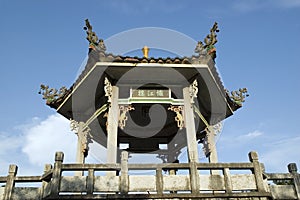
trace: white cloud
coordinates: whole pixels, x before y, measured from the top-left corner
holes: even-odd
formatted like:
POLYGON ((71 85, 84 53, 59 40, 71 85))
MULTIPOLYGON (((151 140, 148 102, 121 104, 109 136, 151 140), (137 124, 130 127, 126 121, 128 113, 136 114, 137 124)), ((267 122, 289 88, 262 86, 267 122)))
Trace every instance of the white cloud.
POLYGON ((254 131, 249 133, 243 136, 245 138, 251 139, 254 138, 258 137, 264 134, 262 133, 264 132, 258 131, 260 130, 256 130, 254 131))
POLYGON ((258 0, 239 0, 241 1, 236 1, 233 5, 233 9, 234 9, 240 12, 248 12, 261 9, 262 8, 265 6, 265 3, 258 0))
POLYGON ((278 4, 281 6, 288 8, 291 8, 300 7, 300 0, 278 0, 278 4))
POLYGON ((300 141, 300 137, 290 137, 290 138, 268 144, 266 147, 267 147, 265 151, 261 153, 260 159, 265 165, 267 170, 271 172, 287 172, 287 165, 290 163, 294 162, 298 162, 299 160, 300 144, 299 146, 300 141))
POLYGON ((238 137, 228 138, 228 139, 232 141, 241 143, 246 142, 248 142, 250 140, 255 139, 263 135, 264 133, 262 131, 258 130, 253 130, 255 131, 249 132, 249 133, 237 136, 238 137))
POLYGON ((253 11, 266 9, 273 8, 283 8, 287 9, 300 7, 300 0, 267 0, 263 1, 259 0, 237 0, 239 1, 235 1, 232 5, 232 8, 237 11, 242 12, 249 12, 253 11))
POLYGON ((0 134, 0 148, 1 146, 0 156, 1 158, 7 154, 7 152, 15 151, 15 149, 17 149, 22 146, 22 141, 18 139, 23 136, 18 135, 10 135, 7 133, 3 132, 1 133, 0 134))
MULTIPOLYGON (((41 174, 43 170, 43 166, 46 164, 53 164, 54 160, 55 152, 60 151, 64 152, 64 163, 74 163, 76 158, 77 137, 74 133, 70 131, 70 125, 68 120, 58 114, 54 114, 47 117, 45 120, 35 117, 23 124, 19 125, 11 130, 12 133, 0 132, 0 175, 6 175, 10 164, 15 164, 19 166, 19 170, 18 175, 26 175, 41 174)), ((91 143, 89 155, 87 158, 87 162, 97 163, 106 161, 106 152, 105 148, 95 143, 91 143)))
POLYGON ((57 114, 51 115, 45 120, 36 125, 23 129, 24 133, 24 144, 21 152, 25 153, 29 157, 29 161, 33 164, 39 165, 43 165, 46 163, 54 163, 54 156, 56 151, 63 151, 65 154, 65 160, 70 160, 74 161, 75 157, 74 157, 76 150, 76 145, 77 139, 75 134, 70 131, 69 125, 69 121, 63 117, 57 114))
MULTIPOLYGON (((69 128, 69 121, 56 113, 43 120, 36 118, 16 128, 19 132, 11 134, 4 132, 0 132, 0 166, 1 164, 0 174, 7 174, 8 165, 14 163, 18 165, 21 172, 28 175, 39 174, 42 172, 44 164, 49 163, 53 164, 54 160, 54 155, 56 151, 63 151, 65 154, 65 162, 75 162, 76 147, 77 141, 77 137, 69 128)), ((300 145, 300 137, 292 137, 282 140, 279 135, 267 134, 259 130, 255 130, 246 134, 238 136, 228 135, 221 137, 218 145, 221 149, 221 153, 222 162, 228 162, 228 160, 235 162, 244 161, 247 157, 247 153, 251 150, 258 150, 260 157, 260 162, 264 163, 268 172, 287 172, 286 165, 291 162, 297 162, 299 159, 300 145)), ((106 152, 105 148, 93 142, 90 146, 89 156, 86 162, 101 163, 106 162, 106 152)), ((136 161, 136 159, 132 159, 131 162, 136 161)))
POLYGON ((259 155, 259 161, 264 164, 267 172, 272 173, 277 173, 275 172, 283 173, 287 172, 287 165, 294 162, 299 164, 300 140, 300 136, 294 134, 285 135, 281 132, 277 133, 271 132, 267 132, 258 129, 245 134, 238 136, 235 133, 231 135, 230 133, 228 134, 224 133, 223 137, 221 137, 219 143, 218 143, 220 159, 224 162, 239 162, 244 161, 248 162, 247 153, 251 151, 257 151, 259 155))
POLYGON ((111 9, 117 10, 125 14, 148 14, 149 12, 156 11, 162 11, 166 12, 171 13, 181 10, 187 5, 181 2, 175 1, 171 4, 166 0, 162 0, 158 1, 154 0, 143 1, 145 0, 129 1, 116 0, 114 1, 110 1, 109 5, 111 9))
POLYGON ((0 156, 0 167, 1 165, 0 172, 1 173, 0 175, 5 174, 6 174, 8 170, 9 164, 13 164, 17 162, 16 161, 12 159, 18 159, 18 152, 22 145, 22 140, 19 139, 22 138, 22 135, 11 135, 7 133, 3 132, 1 132, 0 135, 0 149, 1 147, 0 156), (14 158, 10 157, 15 154, 14 158))

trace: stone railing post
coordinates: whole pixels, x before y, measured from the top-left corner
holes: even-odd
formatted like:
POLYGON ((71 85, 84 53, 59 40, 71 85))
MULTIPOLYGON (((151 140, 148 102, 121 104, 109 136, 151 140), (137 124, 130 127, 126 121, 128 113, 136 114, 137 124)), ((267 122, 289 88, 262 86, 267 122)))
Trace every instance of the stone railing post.
MULTIPOLYGON (((47 180, 43 180, 42 183, 42 187, 40 191, 42 193, 40 193, 41 195, 39 196, 44 197, 48 195, 45 193, 49 192, 49 188, 48 190, 47 188, 49 181, 47 180)), ((46 164, 44 168, 44 174, 50 171, 51 169, 52 171, 52 165, 50 164, 46 164)))
POLYGON ((10 165, 9 168, 7 179, 5 186, 4 196, 3 200, 11 200, 12 198, 13 191, 15 184, 15 178, 17 173, 18 167, 15 165, 10 165))
POLYGON ((232 193, 233 188, 232 186, 232 182, 229 168, 224 168, 223 171, 224 177, 225 187, 226 193, 232 193))
POLYGON ((263 175, 262 171, 261 166, 258 160, 258 156, 257 152, 252 151, 248 154, 250 162, 254 163, 253 164, 254 169, 253 172, 255 177, 256 183, 257 188, 258 192, 266 192, 263 181, 263 175))
POLYGON ((191 190, 193 194, 195 194, 199 193, 200 189, 200 184, 199 175, 197 167, 197 163, 195 162, 190 162, 190 180, 191 190))
POLYGON ((162 168, 157 168, 156 171, 156 188, 157 194, 163 194, 163 181, 162 168))
POLYGON ((300 176, 297 172, 297 167, 296 163, 291 163, 289 164, 288 165, 288 169, 289 173, 291 173, 292 174, 294 178, 293 181, 294 179, 294 184, 297 195, 297 198, 300 199, 300 176))
POLYGON ((55 157, 55 161, 54 165, 52 178, 51 183, 51 194, 50 192, 51 197, 58 197, 59 195, 60 186, 60 182, 62 170, 62 165, 64 157, 64 156, 63 152, 56 152, 55 157))
POLYGON ((120 190, 122 194, 127 194, 129 189, 129 185, 128 168, 128 152, 126 151, 122 151, 121 156, 121 171, 120 186, 120 190))
POLYGON ((87 185, 87 195, 92 195, 94 190, 94 179, 95 181, 94 169, 88 169, 87 185))

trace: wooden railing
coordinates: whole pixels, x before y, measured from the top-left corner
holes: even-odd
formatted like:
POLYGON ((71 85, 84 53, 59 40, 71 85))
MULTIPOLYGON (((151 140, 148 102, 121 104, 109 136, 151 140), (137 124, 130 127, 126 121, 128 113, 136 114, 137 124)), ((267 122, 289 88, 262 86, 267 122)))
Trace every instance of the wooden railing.
POLYGON ((121 163, 111 164, 63 164, 64 153, 58 151, 55 156, 55 161, 54 166, 46 165, 44 174, 41 176, 17 176, 17 165, 10 165, 8 176, 4 177, 0 177, 0 183, 5 183, 5 187, 0 187, 0 200, 53 199, 105 199, 109 198, 116 199, 159 199, 182 198, 254 198, 267 199, 271 198, 280 199, 299 199, 300 179, 295 164, 290 164, 289 169, 290 173, 284 174, 273 174, 264 172, 256 152, 249 152, 249 163, 174 163, 148 164, 128 164, 128 152, 122 152, 121 163), (40 182, 42 187, 16 187, 14 183, 33 183, 40 182), (79 171, 83 172, 83 176, 64 176, 69 171, 79 171), (149 170, 153 172, 152 176, 141 173, 135 174, 131 172, 140 170, 149 170), (279 185, 280 181, 290 185, 279 185), (269 183, 273 181, 278 184, 269 183))

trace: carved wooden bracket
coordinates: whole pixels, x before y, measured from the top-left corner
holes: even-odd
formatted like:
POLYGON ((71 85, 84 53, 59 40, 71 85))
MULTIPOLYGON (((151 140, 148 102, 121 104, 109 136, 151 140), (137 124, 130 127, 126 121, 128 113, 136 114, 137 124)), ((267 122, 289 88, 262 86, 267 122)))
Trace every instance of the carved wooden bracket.
POLYGON ((112 97, 112 85, 110 81, 109 81, 107 77, 105 77, 104 84, 104 89, 105 95, 108 99, 108 103, 111 103, 112 97))
POLYGON ((81 151, 85 156, 86 158, 89 149, 88 144, 91 143, 92 143, 92 135, 90 133, 91 129, 87 126, 86 126, 84 122, 78 122, 74 120, 72 120, 71 119, 70 124, 71 131, 74 131, 76 135, 77 134, 79 141, 81 145, 81 151))
POLYGON ((180 130, 184 127, 184 113, 183 115, 184 110, 184 106, 174 106, 172 105, 167 109, 170 110, 176 113, 175 121, 177 122, 177 125, 180 130))
POLYGON ((190 84, 189 91, 192 105, 193 103, 194 105, 194 98, 197 98, 198 90, 198 83, 196 78, 191 85, 190 84))
POLYGON ((119 108, 119 127, 123 130, 125 128, 126 124, 126 122, 128 119, 127 113, 132 110, 135 110, 134 106, 133 108, 132 105, 120 105, 119 108))
POLYGON ((45 99, 47 104, 49 104, 64 96, 66 94, 67 90, 68 89, 64 86, 62 87, 58 90, 54 88, 49 88, 49 86, 41 84, 39 94, 43 95, 43 99, 45 99))

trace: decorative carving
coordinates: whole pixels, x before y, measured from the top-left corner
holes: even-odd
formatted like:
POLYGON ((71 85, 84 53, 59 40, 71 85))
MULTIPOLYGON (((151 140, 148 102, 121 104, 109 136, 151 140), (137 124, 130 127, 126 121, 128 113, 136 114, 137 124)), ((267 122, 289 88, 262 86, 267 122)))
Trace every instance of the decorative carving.
POLYGON ((214 45, 216 42, 217 44, 217 37, 216 33, 219 32, 218 25, 218 24, 216 21, 213 26, 210 30, 210 34, 208 34, 204 40, 205 45, 204 47, 207 51, 208 55, 212 55, 211 56, 214 60, 216 57, 216 49, 214 45))
POLYGON ((96 34, 92 29, 92 28, 91 24, 90 24, 88 19, 85 20, 86 26, 85 25, 84 30, 86 30, 87 36, 86 38, 89 42, 89 50, 96 50, 96 49, 100 51, 101 52, 105 52, 106 50, 106 48, 103 39, 99 39, 98 41, 98 36, 96 34))
POLYGON ((215 134, 216 133, 212 130, 210 129, 213 127, 208 127, 205 129, 206 135, 205 133, 205 137, 203 141, 203 148, 202 146, 203 151, 206 156, 206 157, 210 157, 209 156, 213 149, 215 144, 214 140, 215 134))
POLYGON ((183 115, 184 107, 182 106, 174 106, 172 105, 167 109, 170 110, 176 113, 175 121, 177 122, 177 125, 180 130, 184 127, 184 119, 183 115))
POLYGON ((196 78, 191 85, 190 84, 189 91, 192 105, 193 103, 194 105, 194 98, 197 98, 198 90, 198 83, 196 78))
POLYGON ((228 90, 225 90, 228 95, 232 101, 233 101, 240 106, 242 106, 242 103, 245 102, 245 98, 249 96, 247 88, 241 88, 238 90, 229 92, 228 90))
POLYGON ((195 53, 199 53, 199 55, 206 55, 207 53, 206 49, 205 49, 202 41, 198 41, 197 45, 195 49, 195 53))
POLYGON ((119 114, 119 127, 123 130, 126 125, 126 121, 128 120, 127 113, 132 110, 135 110, 134 106, 133 108, 132 105, 120 105, 119 108, 120 113, 119 114))
POLYGON ((106 46, 105 45, 103 39, 100 39, 97 46, 96 45, 96 49, 100 51, 100 53, 103 53, 104 54, 106 50, 106 46))
POLYGON ((75 132, 77 134, 79 130, 79 123, 76 121, 72 119, 70 119, 70 130, 75 132))
POLYGON ((67 91, 67 88, 63 86, 64 87, 62 87, 58 90, 54 88, 50 88, 49 90, 49 86, 48 86, 41 84, 39 94, 41 94, 43 95, 43 99, 46 99, 46 103, 49 104, 54 101, 64 96, 67 91))
POLYGON ((218 122, 218 123, 212 126, 212 127, 214 131, 215 136, 222 131, 223 125, 223 123, 222 122, 218 122))
POLYGON ((106 127, 107 132, 108 130, 108 112, 106 112, 105 114, 104 112, 103 118, 107 118, 105 125, 106 127))
MULTIPOLYGON (((108 99, 107 101, 109 105, 109 110, 111 106, 112 96, 112 85, 108 78, 106 77, 105 76, 104 83, 104 89, 105 95, 108 99)), ((109 111, 108 111, 104 114, 103 118, 107 118, 108 120, 109 111)), ((108 128, 108 121, 106 121, 106 131, 108 128)))
POLYGON ((145 45, 142 49, 143 55, 143 57, 148 58, 148 54, 150 49, 146 46, 145 45))
POLYGON ((111 103, 112 97, 112 85, 108 79, 109 78, 105 77, 104 84, 104 89, 105 95, 108 99, 108 103, 111 103))
POLYGON ((216 21, 213 26, 210 30, 210 34, 208 34, 204 40, 205 46, 200 40, 198 43, 195 49, 195 52, 201 54, 199 55, 204 55, 208 54, 209 55, 215 60, 216 56, 216 49, 214 45, 215 44, 217 43, 217 37, 216 33, 219 32, 218 25, 218 24, 216 21))
POLYGON ((89 148, 88 145, 90 143, 92 143, 92 136, 90 133, 91 129, 82 122, 78 122, 74 120, 72 120, 71 119, 70 124, 71 131, 73 131, 77 134, 78 138, 78 142, 80 142, 81 146, 81 151, 84 155, 84 157, 86 157, 88 153, 89 148))

